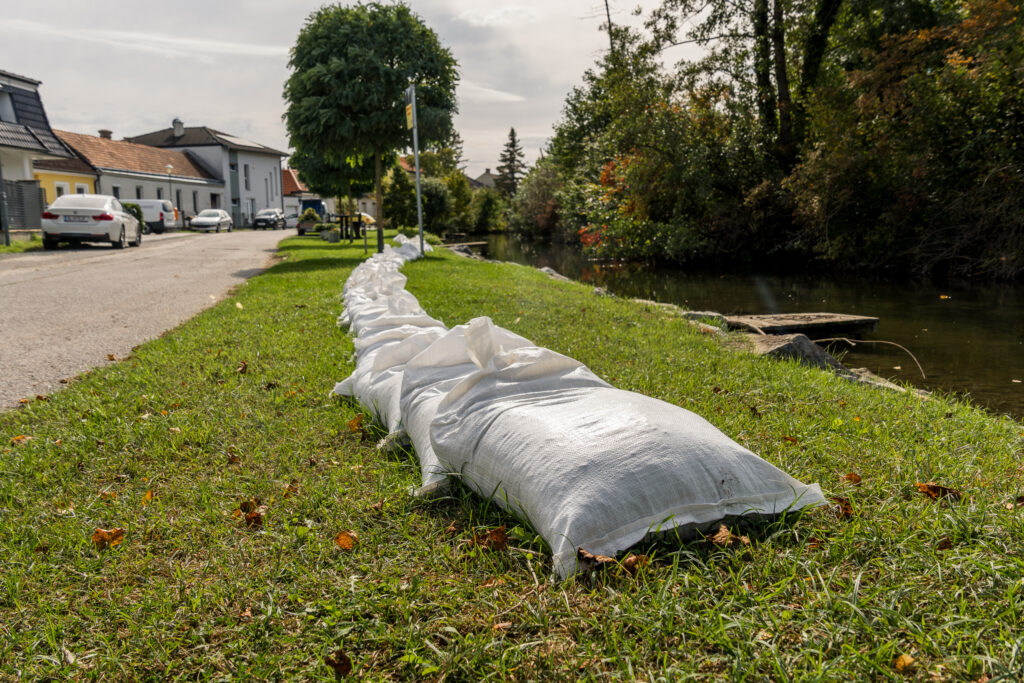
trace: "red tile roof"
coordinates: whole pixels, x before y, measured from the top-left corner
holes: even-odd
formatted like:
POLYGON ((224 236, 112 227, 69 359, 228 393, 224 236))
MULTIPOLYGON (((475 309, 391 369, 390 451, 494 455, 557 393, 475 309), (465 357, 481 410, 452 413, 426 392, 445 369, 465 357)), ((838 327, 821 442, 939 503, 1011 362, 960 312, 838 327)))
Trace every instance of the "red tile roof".
POLYGON ((168 175, 167 164, 172 166, 171 175, 178 177, 190 177, 208 180, 220 180, 202 167, 185 153, 146 145, 57 130, 55 132, 62 141, 80 155, 84 160, 97 169, 117 170, 160 175, 168 175))
POLYGON ((282 169, 282 185, 283 195, 287 196, 305 192, 309 192, 308 187, 299 179, 297 170, 293 169, 282 169))

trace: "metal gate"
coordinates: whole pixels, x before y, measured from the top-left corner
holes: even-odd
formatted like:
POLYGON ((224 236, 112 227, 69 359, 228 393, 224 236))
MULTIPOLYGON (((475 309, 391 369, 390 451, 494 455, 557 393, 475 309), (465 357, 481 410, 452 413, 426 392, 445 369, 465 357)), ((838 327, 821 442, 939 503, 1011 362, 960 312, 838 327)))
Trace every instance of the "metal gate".
POLYGON ((7 202, 7 212, 10 229, 41 228, 41 218, 44 202, 44 193, 37 180, 30 181, 3 181, 7 202))

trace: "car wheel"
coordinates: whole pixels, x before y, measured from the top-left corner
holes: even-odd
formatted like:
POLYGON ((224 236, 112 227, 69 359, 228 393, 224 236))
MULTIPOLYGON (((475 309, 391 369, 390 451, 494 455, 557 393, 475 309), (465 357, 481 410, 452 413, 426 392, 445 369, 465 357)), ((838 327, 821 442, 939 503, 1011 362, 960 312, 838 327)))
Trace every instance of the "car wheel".
POLYGON ((142 242, 143 231, 141 229, 137 229, 136 239, 132 243, 132 247, 140 247, 142 242))
POLYGON ((114 249, 124 249, 127 245, 126 233, 124 228, 122 224, 119 238, 115 241, 111 242, 114 249))
POLYGON ((58 240, 50 238, 43 238, 43 250, 53 250, 58 248, 58 240))

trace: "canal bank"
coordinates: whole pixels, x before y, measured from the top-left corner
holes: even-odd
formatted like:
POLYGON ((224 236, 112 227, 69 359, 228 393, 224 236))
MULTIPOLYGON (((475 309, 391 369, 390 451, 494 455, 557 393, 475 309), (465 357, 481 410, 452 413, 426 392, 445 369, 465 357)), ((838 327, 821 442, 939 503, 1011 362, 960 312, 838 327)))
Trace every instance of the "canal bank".
POLYGON ((813 275, 766 275, 686 271, 625 264, 599 264, 586 260, 576 249, 559 245, 524 243, 504 234, 471 237, 474 242, 486 240, 489 258, 539 267, 549 267, 572 279, 604 288, 619 296, 669 303, 695 310, 711 310, 734 316, 776 313, 826 312, 879 317, 878 328, 853 345, 841 342, 831 344, 828 349, 850 367, 860 367, 898 383, 909 383, 921 389, 962 395, 996 413, 1024 418, 1024 285, 957 283, 942 286, 872 279, 813 275), (893 342, 905 348, 920 362, 924 377, 909 354, 894 345, 879 342, 893 342))

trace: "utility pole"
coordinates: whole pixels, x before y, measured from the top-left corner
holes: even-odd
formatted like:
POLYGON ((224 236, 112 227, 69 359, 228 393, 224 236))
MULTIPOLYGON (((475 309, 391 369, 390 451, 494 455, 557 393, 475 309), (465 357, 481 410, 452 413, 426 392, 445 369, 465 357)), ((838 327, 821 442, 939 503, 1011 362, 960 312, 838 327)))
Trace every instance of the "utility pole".
POLYGON ((604 0, 605 7, 606 11, 607 23, 607 27, 611 52, 614 52, 614 45, 612 33, 612 23, 610 13, 609 0, 604 0))

